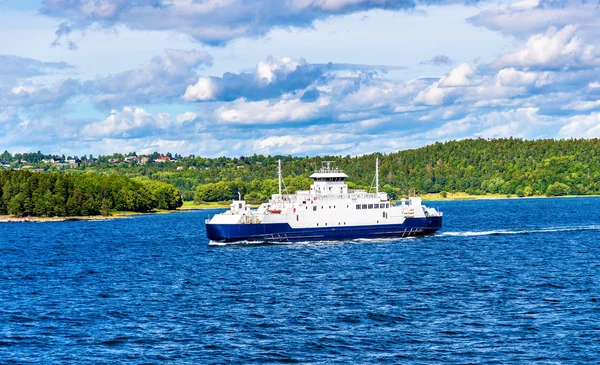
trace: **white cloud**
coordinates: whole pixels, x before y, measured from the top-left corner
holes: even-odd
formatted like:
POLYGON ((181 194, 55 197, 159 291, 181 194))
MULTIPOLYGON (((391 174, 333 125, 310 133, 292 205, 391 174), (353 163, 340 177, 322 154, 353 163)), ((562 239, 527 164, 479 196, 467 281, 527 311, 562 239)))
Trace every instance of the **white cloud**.
POLYGON ((591 89, 595 89, 600 88, 600 82, 592 82, 588 84, 588 87, 591 89))
POLYGON ((184 100, 189 101, 205 101, 214 100, 218 92, 219 85, 212 79, 207 77, 201 77, 196 84, 188 86, 183 97, 184 100))
POLYGON ((105 137, 128 138, 143 136, 150 134, 154 134, 157 130, 164 130, 170 127, 174 124, 169 118, 169 114, 165 113, 160 113, 155 116, 142 108, 136 107, 125 107, 121 110, 112 110, 109 116, 104 120, 86 125, 82 130, 82 135, 88 138, 96 139, 105 137))
POLYGON ((198 114, 197 114, 193 112, 185 112, 185 113, 177 115, 176 117, 176 121, 181 124, 182 123, 195 120, 197 117, 198 119, 198 114))
POLYGON ((32 94, 39 91, 39 87, 32 85, 19 85, 12 88, 11 91, 12 94, 32 94))
POLYGON ((585 111, 591 110, 600 107, 600 100, 595 100, 597 101, 576 101, 569 104, 563 107, 562 109, 568 110, 585 111))
POLYGON ((583 41, 576 35, 577 26, 573 25, 568 25, 562 29, 558 30, 552 26, 546 33, 533 35, 520 50, 503 56, 493 64, 498 68, 515 67, 563 68, 577 68, 587 66, 595 66, 600 64, 599 58, 600 54, 599 49, 593 45, 585 45, 583 41))
POLYGON ((569 118, 568 123, 561 128, 559 132, 559 136, 566 138, 596 138, 600 137, 600 112, 595 112, 588 115, 579 115, 569 118))
POLYGON ((519 37, 528 37, 533 34, 543 32, 550 26, 561 28, 574 24, 578 24, 586 28, 596 28, 599 17, 599 11, 597 7, 597 2, 581 0, 554 1, 550 0, 527 0, 503 6, 491 7, 468 19, 470 23, 519 37))
POLYGON ((449 74, 440 80, 439 86, 444 87, 455 87, 468 86, 470 83, 470 78, 475 74, 471 67, 468 64, 464 63, 451 70, 449 74))
POLYGON ((264 61, 259 62, 256 68, 256 75, 259 81, 268 84, 274 82, 279 74, 283 76, 288 74, 296 70, 298 66, 305 65, 306 61, 303 59, 296 60, 288 57, 280 57, 270 56, 264 61))
POLYGON ((503 86, 514 87, 534 85, 534 86, 539 87, 552 83, 553 78, 552 74, 548 72, 534 72, 520 71, 514 68, 508 68, 506 69, 502 69, 497 73, 496 78, 498 84, 503 86))
POLYGON ((314 102, 304 103, 298 99, 290 98, 273 102, 265 100, 264 101, 250 102, 243 99, 239 99, 228 106, 222 106, 215 111, 215 115, 219 121, 230 124, 271 124, 285 122, 307 121, 318 116, 320 111, 329 104, 328 98, 320 98, 314 102))

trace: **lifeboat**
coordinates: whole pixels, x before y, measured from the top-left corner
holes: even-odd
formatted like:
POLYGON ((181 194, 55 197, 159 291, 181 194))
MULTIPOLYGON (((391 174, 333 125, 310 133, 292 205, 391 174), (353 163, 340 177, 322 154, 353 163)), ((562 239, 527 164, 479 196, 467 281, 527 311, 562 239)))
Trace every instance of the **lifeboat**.
POLYGON ((281 210, 279 209, 269 209, 268 212, 274 214, 280 214, 281 212, 281 210))

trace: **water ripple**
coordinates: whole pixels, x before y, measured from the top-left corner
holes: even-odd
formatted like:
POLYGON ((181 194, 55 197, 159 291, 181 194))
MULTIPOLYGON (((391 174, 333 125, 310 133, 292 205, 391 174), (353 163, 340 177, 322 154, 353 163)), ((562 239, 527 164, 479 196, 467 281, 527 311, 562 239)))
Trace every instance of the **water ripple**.
POLYGON ((182 363, 189 364, 304 363, 409 363, 454 364, 596 363, 600 349, 600 247, 597 243, 600 218, 600 199, 533 199, 435 203, 445 214, 444 230, 433 236, 413 239, 277 244, 250 242, 214 246, 205 239, 203 220, 211 211, 137 217, 125 220, 47 224, 28 223, 0 225, 0 363, 182 363))

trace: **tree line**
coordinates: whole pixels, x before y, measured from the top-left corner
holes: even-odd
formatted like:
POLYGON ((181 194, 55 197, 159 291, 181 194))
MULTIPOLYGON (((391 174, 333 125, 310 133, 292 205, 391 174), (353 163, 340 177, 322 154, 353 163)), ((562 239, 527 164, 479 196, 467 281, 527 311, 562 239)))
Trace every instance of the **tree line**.
POLYGON ((182 205, 182 199, 179 191, 173 186, 166 183, 144 179, 131 179, 125 176, 113 175, 104 176, 93 174, 83 174, 37 173, 28 171, 4 170, 0 172, 0 214, 8 214, 18 216, 43 216, 48 217, 57 216, 61 217, 97 215, 109 215, 114 211, 148 212, 157 209, 173 210, 182 205))
POLYGON ((479 138, 445 142, 387 154, 378 153, 359 156, 322 156, 308 157, 271 155, 267 156, 254 154, 250 156, 209 158, 193 156, 178 156, 176 162, 137 164, 122 162, 109 164, 109 156, 99 156, 95 163, 82 163, 79 167, 66 171, 72 173, 91 172, 102 175, 118 174, 133 178, 137 177, 172 184, 181 191, 184 200, 208 201, 221 201, 235 199, 239 192, 253 201, 263 201, 276 191, 277 160, 282 159, 283 172, 290 192, 308 188, 310 182, 308 178, 323 161, 333 161, 332 165, 343 169, 348 176, 351 188, 368 189, 373 181, 376 157, 380 162, 380 188, 394 198, 405 196, 412 192, 423 193, 466 192, 472 194, 484 194, 489 193, 524 196, 541 195, 577 195, 600 194, 600 139, 538 140, 525 140, 512 138, 488 139, 479 138))

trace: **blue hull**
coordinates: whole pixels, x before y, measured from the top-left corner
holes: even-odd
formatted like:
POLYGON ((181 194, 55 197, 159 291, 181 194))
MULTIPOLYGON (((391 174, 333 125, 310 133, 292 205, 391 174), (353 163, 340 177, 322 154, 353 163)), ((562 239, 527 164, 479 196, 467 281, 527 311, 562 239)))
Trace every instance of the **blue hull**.
POLYGON ((341 226, 306 228, 292 228, 288 223, 260 224, 206 224, 207 237, 213 241, 230 242, 246 240, 253 241, 276 242, 345 240, 364 238, 393 238, 425 235, 433 233, 442 228, 442 217, 428 217, 426 218, 408 218, 401 224, 358 226, 341 226))

